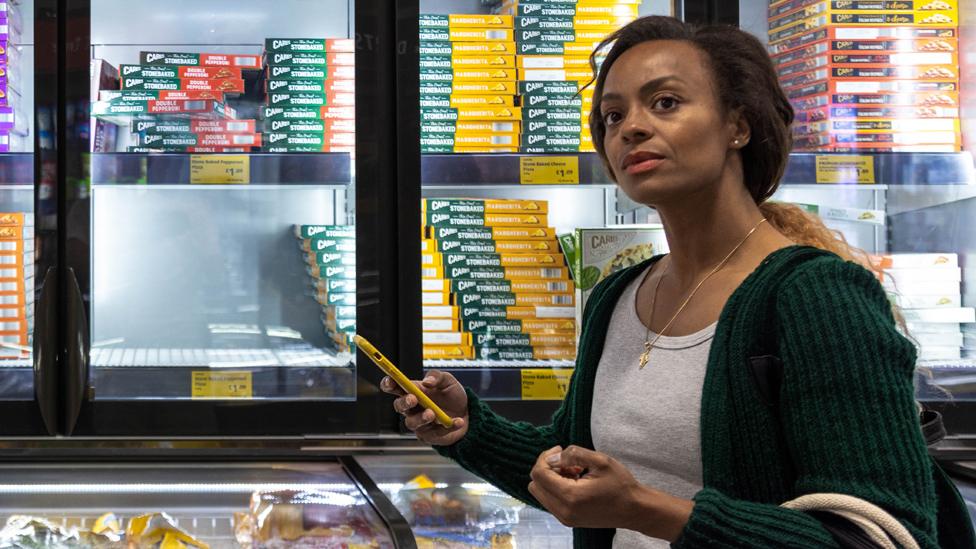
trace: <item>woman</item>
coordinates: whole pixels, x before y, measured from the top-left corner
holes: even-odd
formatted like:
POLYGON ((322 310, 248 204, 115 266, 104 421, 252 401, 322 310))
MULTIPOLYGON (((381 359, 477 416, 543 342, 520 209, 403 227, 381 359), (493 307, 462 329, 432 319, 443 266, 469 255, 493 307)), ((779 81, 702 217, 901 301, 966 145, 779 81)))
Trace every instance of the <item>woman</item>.
POLYGON ((837 546, 829 532, 811 515, 778 507, 803 493, 844 492, 878 504, 902 522, 923 547, 972 546, 973 536, 957 492, 931 463, 920 431, 913 394, 914 347, 897 331, 892 309, 866 258, 798 208, 766 202, 777 187, 790 151, 793 112, 761 43, 733 27, 696 28, 667 17, 639 19, 610 36, 603 45, 613 44, 597 76, 590 125, 596 148, 610 174, 629 198, 657 209, 665 227, 671 253, 618 273, 596 287, 585 308, 576 372, 565 400, 549 426, 536 427, 503 419, 447 373, 432 372, 418 385, 456 421, 450 430, 437 425, 432 414, 385 379, 383 390, 400 395, 393 405, 420 439, 515 497, 550 510, 562 523, 573 527, 576 547, 802 547, 837 546), (783 380, 774 402, 765 403, 749 365, 750 358, 772 354, 782 359, 783 380))

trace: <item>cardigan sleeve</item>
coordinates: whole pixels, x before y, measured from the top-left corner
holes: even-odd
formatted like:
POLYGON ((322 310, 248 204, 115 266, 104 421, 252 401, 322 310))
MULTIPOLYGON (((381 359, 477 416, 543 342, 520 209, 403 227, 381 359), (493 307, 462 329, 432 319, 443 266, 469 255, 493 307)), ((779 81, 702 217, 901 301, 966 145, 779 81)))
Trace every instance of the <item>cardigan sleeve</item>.
POLYGON ((456 461, 459 465, 521 501, 542 508, 528 490, 531 470, 540 454, 556 445, 567 446, 568 430, 565 424, 565 402, 557 411, 551 424, 541 427, 525 422, 514 422, 496 413, 467 388, 469 403, 469 429, 465 436, 454 445, 446 447, 433 447, 437 452, 456 461))
MULTIPOLYGON (((584 355, 582 347, 577 357, 576 367, 566 396, 549 424, 541 427, 525 422, 514 422, 496 413, 470 389, 466 389, 469 401, 469 430, 460 441, 449 447, 433 447, 438 453, 455 461, 465 469, 473 473, 521 501, 541 509, 542 507, 528 490, 531 470, 541 453, 557 445, 565 447, 571 444, 572 405, 579 391, 578 374, 584 355)), ((586 304, 583 316, 582 334, 586 333, 597 307, 602 301, 612 283, 624 272, 619 271, 596 286, 586 304)))
MULTIPOLYGON (((924 548, 937 549, 936 517, 937 503, 931 464, 918 422, 913 383, 916 356, 914 346, 898 332, 886 293, 873 275, 859 266, 830 256, 806 262, 783 280, 776 297, 777 339, 785 370, 779 400, 779 419, 796 474, 794 495, 817 493, 846 493, 876 504, 897 518, 924 548)), ((673 548, 725 547, 837 547, 829 534, 812 516, 773 505, 736 500, 714 489, 704 489, 696 495, 692 516, 673 548)))

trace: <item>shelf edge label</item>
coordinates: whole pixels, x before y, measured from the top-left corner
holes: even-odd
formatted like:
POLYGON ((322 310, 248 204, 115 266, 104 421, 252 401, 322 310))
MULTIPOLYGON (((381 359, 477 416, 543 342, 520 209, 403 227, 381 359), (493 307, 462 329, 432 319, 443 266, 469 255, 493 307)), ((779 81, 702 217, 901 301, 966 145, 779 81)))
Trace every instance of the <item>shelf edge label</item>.
POLYGON ((579 158, 575 156, 524 156, 519 158, 520 166, 520 184, 527 185, 553 184, 558 185, 574 185, 580 183, 579 168, 579 158))
POLYGON ((816 163, 816 183, 821 184, 848 184, 852 183, 863 184, 876 184, 874 157, 865 155, 818 155, 815 157, 816 163))
POLYGON ((190 396, 194 399, 248 399, 253 398, 252 373, 247 371, 208 371, 193 371, 191 382, 192 392, 190 396))
POLYGON ((249 155, 190 155, 190 184, 250 184, 249 155))
POLYGON ((567 393, 573 369, 522 369, 521 374, 521 388, 522 400, 562 400, 567 393))

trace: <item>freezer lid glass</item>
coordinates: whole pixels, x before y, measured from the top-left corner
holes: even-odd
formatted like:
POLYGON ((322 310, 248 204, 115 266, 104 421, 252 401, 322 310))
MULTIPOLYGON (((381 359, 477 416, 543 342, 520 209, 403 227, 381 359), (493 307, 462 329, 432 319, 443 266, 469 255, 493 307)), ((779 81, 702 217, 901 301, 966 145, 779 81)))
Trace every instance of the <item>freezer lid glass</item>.
POLYGON ((104 547, 123 547, 125 542, 154 544, 164 539, 177 540, 187 547, 229 547, 248 546, 273 547, 331 547, 358 546, 376 548, 397 547, 387 525, 390 518, 380 516, 363 486, 351 477, 342 466, 335 462, 314 464, 266 464, 146 465, 124 464, 86 466, 73 464, 0 467, 0 541, 25 543, 45 539, 52 541, 75 535, 105 543, 104 547))

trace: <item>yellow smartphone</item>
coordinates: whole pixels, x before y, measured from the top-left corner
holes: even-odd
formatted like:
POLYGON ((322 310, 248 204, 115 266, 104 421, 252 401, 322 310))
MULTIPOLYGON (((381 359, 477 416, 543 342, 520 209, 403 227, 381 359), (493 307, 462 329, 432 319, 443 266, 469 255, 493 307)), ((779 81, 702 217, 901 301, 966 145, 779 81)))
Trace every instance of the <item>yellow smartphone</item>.
POLYGON ((447 428, 453 427, 453 419, 442 410, 422 391, 412 382, 390 361, 367 340, 358 334, 353 338, 356 345, 386 374, 405 391, 415 396, 422 407, 434 411, 437 422, 447 428))

